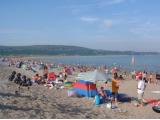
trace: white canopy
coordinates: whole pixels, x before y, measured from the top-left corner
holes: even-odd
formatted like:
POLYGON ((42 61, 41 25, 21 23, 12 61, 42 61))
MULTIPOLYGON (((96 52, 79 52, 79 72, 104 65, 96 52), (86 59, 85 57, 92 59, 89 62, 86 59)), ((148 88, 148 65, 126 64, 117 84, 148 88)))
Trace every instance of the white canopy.
POLYGON ((108 74, 101 72, 97 70, 93 71, 80 73, 78 75, 76 78, 79 80, 84 80, 92 82, 100 81, 104 81, 108 80, 109 76, 108 74))

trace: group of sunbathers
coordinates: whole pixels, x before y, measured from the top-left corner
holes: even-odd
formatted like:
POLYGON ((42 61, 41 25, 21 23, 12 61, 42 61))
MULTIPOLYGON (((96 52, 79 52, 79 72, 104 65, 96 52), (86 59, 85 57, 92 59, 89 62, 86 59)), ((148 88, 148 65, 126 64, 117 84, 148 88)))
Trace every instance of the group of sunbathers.
POLYGON ((19 89, 21 85, 22 86, 24 86, 28 87, 29 90, 29 86, 32 86, 32 83, 31 79, 26 77, 26 75, 21 75, 21 73, 16 73, 16 71, 14 71, 10 74, 12 75, 9 75, 9 79, 8 77, 9 81, 13 81, 15 83, 19 85, 19 89))

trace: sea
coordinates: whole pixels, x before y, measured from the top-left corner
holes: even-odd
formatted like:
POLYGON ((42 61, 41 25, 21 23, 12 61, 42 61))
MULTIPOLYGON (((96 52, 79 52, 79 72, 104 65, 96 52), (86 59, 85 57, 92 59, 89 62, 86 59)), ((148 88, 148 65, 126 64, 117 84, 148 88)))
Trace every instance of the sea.
POLYGON ((51 57, 46 57, 44 58, 51 62, 56 62, 66 64, 73 64, 82 65, 99 66, 105 66, 109 68, 112 67, 118 67, 129 71, 138 70, 145 71, 143 70, 150 72, 155 72, 160 73, 160 55, 133 55, 135 56, 129 55, 109 55, 105 56, 63 56, 57 57, 59 56, 51 57), (134 61, 133 63, 133 59, 134 57, 134 61))

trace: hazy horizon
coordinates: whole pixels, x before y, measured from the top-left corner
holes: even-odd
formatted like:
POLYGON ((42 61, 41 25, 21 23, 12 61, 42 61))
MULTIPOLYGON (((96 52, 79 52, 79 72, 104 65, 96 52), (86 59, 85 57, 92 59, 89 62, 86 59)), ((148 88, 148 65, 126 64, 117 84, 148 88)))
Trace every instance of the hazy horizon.
POLYGON ((7 46, 17 46, 40 45, 67 45, 85 47, 95 49, 111 50, 116 51, 121 51, 160 52, 160 46, 159 48, 160 40, 160 13, 159 0, 96 0, 0 0, 0 45, 7 46))

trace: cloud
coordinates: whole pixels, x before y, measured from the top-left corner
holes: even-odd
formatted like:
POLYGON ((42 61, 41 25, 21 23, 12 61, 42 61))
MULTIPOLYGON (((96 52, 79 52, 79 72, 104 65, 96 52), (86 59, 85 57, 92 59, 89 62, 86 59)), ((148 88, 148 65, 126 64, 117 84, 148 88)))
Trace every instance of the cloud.
POLYGON ((82 17, 79 19, 85 22, 95 22, 99 20, 98 18, 94 17, 82 17))
POLYGON ((109 19, 101 19, 97 17, 80 17, 80 20, 86 22, 91 23, 98 22, 98 24, 100 24, 106 27, 107 28, 111 28, 113 25, 113 20, 109 19))
POLYGON ((105 20, 104 19, 104 23, 105 27, 109 28, 112 27, 113 23, 113 21, 109 19, 105 20))

